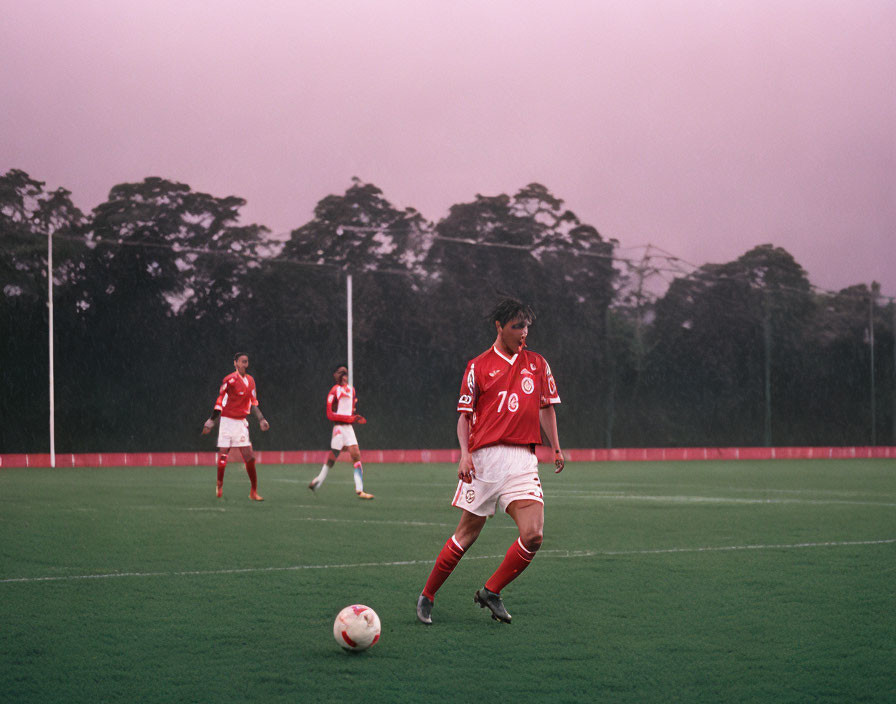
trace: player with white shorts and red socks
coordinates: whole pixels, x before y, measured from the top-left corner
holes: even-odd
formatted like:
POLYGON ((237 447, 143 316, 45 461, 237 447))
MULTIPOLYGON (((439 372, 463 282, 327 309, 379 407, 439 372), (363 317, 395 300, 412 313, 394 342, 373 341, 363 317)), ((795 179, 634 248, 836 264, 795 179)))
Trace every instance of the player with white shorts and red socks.
POLYGON ((328 393, 326 411, 328 420, 334 423, 331 439, 330 453, 319 473, 309 484, 309 489, 315 491, 322 485, 342 450, 347 448, 353 462, 353 474, 356 494, 359 498, 369 500, 375 497, 363 490, 363 467, 357 439, 352 423, 365 424, 367 419, 356 413, 357 398, 354 389, 348 382, 348 371, 345 365, 341 364, 334 370, 333 376, 336 383, 328 393))
POLYGON ((459 483, 451 504, 463 510, 459 524, 440 552, 417 603, 417 618, 429 625, 435 594, 479 535, 487 520, 499 508, 511 516, 519 528, 519 537, 510 547, 498 569, 475 594, 474 602, 491 611, 494 620, 510 623, 511 619, 499 592, 528 566, 542 543, 544 519, 544 503, 534 446, 542 443, 542 429, 554 452, 555 473, 562 471, 565 462, 560 448, 554 405, 561 403, 548 362, 540 355, 525 349, 528 330, 535 317, 530 307, 512 299, 504 299, 492 313, 497 336, 492 347, 468 363, 459 394, 457 434, 461 451, 458 473, 459 483))
POLYGON ((257 398, 255 380, 246 372, 250 361, 246 353, 237 353, 234 357, 235 371, 224 378, 211 416, 204 424, 202 434, 210 433, 216 420, 220 417, 217 445, 218 450, 216 495, 220 499, 223 495, 223 480, 230 449, 238 448, 242 456, 250 482, 250 499, 257 501, 264 501, 257 491, 257 476, 254 453, 249 437, 249 426, 247 417, 251 411, 258 420, 262 431, 269 430, 269 424, 260 411, 257 398))

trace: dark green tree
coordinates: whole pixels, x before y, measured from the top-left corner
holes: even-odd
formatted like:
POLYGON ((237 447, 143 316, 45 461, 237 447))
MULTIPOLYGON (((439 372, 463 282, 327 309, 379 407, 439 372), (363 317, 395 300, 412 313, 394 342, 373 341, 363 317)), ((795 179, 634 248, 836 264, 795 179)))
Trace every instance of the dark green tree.
POLYGON ((752 249, 736 261, 721 265, 705 265, 689 276, 676 279, 657 305, 649 365, 654 394, 653 402, 668 445, 760 445, 766 442, 769 423, 786 428, 792 405, 801 403, 793 397, 792 375, 798 366, 802 337, 812 312, 812 297, 806 274, 786 251, 767 244, 752 249))
POLYGON ((0 405, 0 417, 11 420, 0 425, 0 452, 49 451, 49 340, 47 264, 49 237, 53 237, 54 268, 54 301, 64 297, 73 275, 74 241, 83 223, 84 216, 72 203, 69 192, 63 189, 47 191, 44 183, 32 178, 23 170, 13 169, 0 177, 0 331, 0 363, 5 393, 0 405))

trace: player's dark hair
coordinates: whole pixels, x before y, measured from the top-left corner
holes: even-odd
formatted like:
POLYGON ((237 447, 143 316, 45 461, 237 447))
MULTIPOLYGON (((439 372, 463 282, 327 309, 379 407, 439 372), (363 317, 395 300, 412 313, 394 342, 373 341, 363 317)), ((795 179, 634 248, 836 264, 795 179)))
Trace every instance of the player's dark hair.
POLYGON ((347 364, 345 363, 339 363, 333 368, 332 373, 334 373, 338 370, 343 367, 347 369, 347 364))
POLYGON ((235 362, 242 356, 247 356, 248 358, 248 354, 244 352, 238 352, 233 356, 233 361, 235 362))
POLYGON ((508 297, 500 301, 493 310, 489 318, 490 323, 496 321, 503 327, 509 322, 521 317, 526 319, 530 324, 534 322, 536 316, 531 307, 514 298, 508 297))

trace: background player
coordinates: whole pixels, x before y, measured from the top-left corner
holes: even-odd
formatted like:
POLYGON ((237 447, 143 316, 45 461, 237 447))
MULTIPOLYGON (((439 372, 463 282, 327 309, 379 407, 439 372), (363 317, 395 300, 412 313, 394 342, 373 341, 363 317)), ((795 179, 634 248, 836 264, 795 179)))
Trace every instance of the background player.
POLYGON ((531 308, 514 299, 504 299, 491 314, 497 336, 491 348, 468 363, 459 394, 457 432, 461 453, 458 469, 459 482, 451 505, 462 508, 462 515, 456 530, 441 550, 417 603, 417 618, 429 625, 435 594, 479 535, 487 520, 498 505, 513 518, 519 530, 519 538, 511 545, 498 569, 475 594, 474 602, 491 611, 494 619, 508 623, 512 622, 500 595, 501 590, 527 567, 543 542, 544 506, 534 447, 542 442, 540 428, 544 430, 554 452, 556 472, 563 471, 564 459, 559 443, 554 405, 560 401, 550 367, 541 355, 524 349, 529 327, 535 317, 531 308))
POLYGON ((234 357, 235 371, 224 378, 211 416, 204 424, 202 434, 209 434, 215 422, 220 416, 219 433, 217 443, 217 480, 216 495, 220 498, 223 494, 223 479, 230 449, 234 447, 240 450, 251 484, 250 499, 257 501, 264 501, 257 491, 257 476, 254 453, 249 438, 249 425, 247 419, 250 410, 258 420, 262 431, 267 431, 270 426, 259 409, 255 382, 252 376, 246 373, 249 363, 248 354, 238 352, 234 357))
POLYGON ((334 423, 331 439, 331 448, 328 458, 318 474, 309 484, 309 489, 316 491, 323 483, 329 471, 334 465, 342 449, 348 449, 354 468, 355 493, 362 499, 374 499, 373 495, 365 492, 363 485, 363 469, 359 447, 352 424, 366 424, 366 419, 356 413, 357 399, 354 388, 348 384, 348 371, 345 365, 340 364, 334 371, 333 376, 336 383, 328 393, 326 409, 327 418, 334 423))

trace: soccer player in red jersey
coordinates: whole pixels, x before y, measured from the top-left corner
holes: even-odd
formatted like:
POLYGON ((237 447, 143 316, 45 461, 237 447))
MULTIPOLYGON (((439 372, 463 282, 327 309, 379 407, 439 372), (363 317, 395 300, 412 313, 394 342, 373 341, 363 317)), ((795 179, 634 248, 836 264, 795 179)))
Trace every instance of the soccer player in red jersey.
POLYGON ((535 317, 531 308, 514 299, 504 299, 491 314, 497 335, 493 346, 467 364, 459 395, 457 432, 461 453, 458 471, 459 483, 451 504, 463 510, 457 528, 441 550, 417 603, 417 618, 429 625, 435 594, 479 535, 487 520, 498 506, 511 516, 519 529, 519 537, 509 548, 501 564, 474 597, 475 603, 490 610, 494 619, 510 624, 511 618, 500 595, 501 590, 527 567, 543 542, 544 504, 534 447, 542 442, 542 428, 554 452, 555 473, 564 469, 564 458, 560 448, 554 404, 561 403, 548 362, 540 355, 524 348, 529 328, 535 317))
POLYGON ((263 497, 257 493, 257 477, 255 458, 250 440, 247 417, 251 411, 258 420, 262 431, 267 431, 270 427, 259 408, 256 392, 256 385, 253 377, 246 372, 249 364, 248 354, 238 352, 234 357, 235 371, 224 378, 211 416, 204 424, 202 434, 209 434, 220 416, 219 432, 217 443, 217 480, 216 495, 220 498, 223 494, 223 479, 230 449, 235 447, 240 450, 250 481, 250 500, 263 501, 263 497))
POLYGON ((353 462, 355 490, 359 498, 367 500, 374 499, 373 495, 364 491, 363 482, 363 467, 359 447, 352 423, 365 424, 367 419, 356 413, 357 399, 354 388, 348 384, 348 371, 345 365, 339 364, 332 374, 336 383, 328 393, 326 409, 327 419, 334 423, 331 439, 330 453, 319 473, 309 484, 309 489, 315 491, 322 485, 330 470, 334 465, 342 449, 347 449, 353 462))

